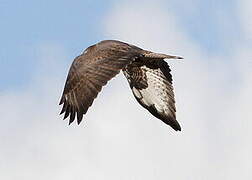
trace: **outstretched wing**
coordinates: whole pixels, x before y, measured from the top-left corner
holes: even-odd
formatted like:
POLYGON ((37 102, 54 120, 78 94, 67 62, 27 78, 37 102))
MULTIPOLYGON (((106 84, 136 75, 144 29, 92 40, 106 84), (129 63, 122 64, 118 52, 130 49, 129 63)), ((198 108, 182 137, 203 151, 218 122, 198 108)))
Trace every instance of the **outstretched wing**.
POLYGON ((83 54, 75 58, 72 64, 66 81, 65 86, 62 97, 60 101, 60 105, 63 104, 61 114, 65 112, 64 119, 70 115, 70 119, 69 124, 71 124, 74 120, 77 113, 77 120, 78 124, 82 121, 83 115, 87 112, 88 108, 92 105, 93 101, 106 83, 117 74, 128 64, 137 57, 141 49, 131 45, 124 43, 116 41, 103 41, 86 49, 83 54))
POLYGON ((129 83, 133 93, 138 102, 152 114, 161 120, 165 123, 169 125, 175 130, 181 130, 180 126, 176 119, 176 113, 175 102, 172 83, 172 77, 170 73, 170 69, 168 64, 164 60, 160 59, 156 59, 152 61, 146 61, 145 65, 139 66, 134 66, 134 62, 132 65, 128 65, 126 69, 125 67, 124 73, 129 83))

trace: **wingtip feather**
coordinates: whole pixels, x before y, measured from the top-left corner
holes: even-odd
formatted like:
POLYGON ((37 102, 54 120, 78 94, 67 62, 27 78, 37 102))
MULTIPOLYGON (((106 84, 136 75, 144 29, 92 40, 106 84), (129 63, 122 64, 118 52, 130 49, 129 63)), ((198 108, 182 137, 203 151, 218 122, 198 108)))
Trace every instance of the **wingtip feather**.
POLYGON ((81 112, 77 112, 77 124, 79 125, 81 123, 83 116, 83 114, 81 112))
POLYGON ((66 108, 65 114, 63 120, 64 120, 68 117, 70 112, 69 107, 68 105, 66 108))
POLYGON ((63 104, 64 100, 64 96, 62 96, 60 100, 59 105, 63 104))
POLYGON ((65 112, 67 107, 67 103, 64 103, 64 104, 60 113, 60 115, 64 113, 65 112))
POLYGON ((70 114, 69 124, 70 124, 74 121, 75 117, 75 113, 76 113, 74 106, 73 108, 72 106, 70 114))
POLYGON ((165 120, 161 120, 164 122, 169 125, 176 131, 181 131, 181 127, 177 120, 169 117, 168 120, 169 121, 165 121, 168 119, 166 117, 165 120))
POLYGON ((181 128, 179 124, 177 125, 179 126, 173 127, 172 128, 176 131, 181 131, 181 128))

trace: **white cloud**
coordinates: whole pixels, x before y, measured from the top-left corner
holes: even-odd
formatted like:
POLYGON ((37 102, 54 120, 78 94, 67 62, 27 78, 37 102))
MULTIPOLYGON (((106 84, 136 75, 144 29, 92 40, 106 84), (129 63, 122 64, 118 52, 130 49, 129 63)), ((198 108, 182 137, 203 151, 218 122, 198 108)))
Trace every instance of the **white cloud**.
POLYGON ((237 44, 238 49, 234 53, 232 57, 208 57, 203 53, 199 44, 194 44, 182 29, 176 22, 176 15, 168 13, 160 2, 139 3, 117 4, 105 19, 104 26, 106 33, 106 37, 120 39, 150 50, 184 56, 184 61, 169 61, 174 79, 175 92, 177 104, 177 115, 182 127, 182 132, 175 132, 169 127, 151 115, 136 102, 124 77, 120 75, 109 83, 95 101, 80 126, 75 125, 67 126, 67 122, 62 122, 58 114, 61 108, 57 105, 61 94, 68 66, 62 63, 66 57, 65 50, 58 45, 51 45, 45 44, 38 48, 38 59, 40 66, 31 84, 23 92, 11 92, 0 95, 0 108, 3 122, 0 128, 0 167, 2 179, 78 179, 175 179, 181 180, 210 179, 251 179, 250 166, 252 145, 248 142, 252 135, 249 129, 251 125, 251 98, 249 94, 252 90, 251 81, 252 74, 250 60, 246 61, 252 56, 248 48, 237 44))

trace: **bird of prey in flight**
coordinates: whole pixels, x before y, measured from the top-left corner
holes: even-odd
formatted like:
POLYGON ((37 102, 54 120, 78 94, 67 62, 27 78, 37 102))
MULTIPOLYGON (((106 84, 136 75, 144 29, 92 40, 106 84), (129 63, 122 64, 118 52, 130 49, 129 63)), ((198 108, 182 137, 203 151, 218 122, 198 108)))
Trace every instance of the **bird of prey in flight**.
POLYGON ((176 112, 174 95, 172 83, 172 77, 169 66, 163 59, 182 59, 181 57, 151 52, 130 44, 114 40, 105 40, 87 48, 82 54, 74 59, 69 71, 62 96, 59 105, 64 104, 60 114, 64 113, 64 119, 70 115, 69 124, 70 124, 75 120, 76 114, 78 125, 82 120, 83 116, 87 111, 102 88, 109 80, 115 76, 122 70, 137 101, 154 116, 170 126, 177 131, 181 131, 181 128, 176 119, 176 112))

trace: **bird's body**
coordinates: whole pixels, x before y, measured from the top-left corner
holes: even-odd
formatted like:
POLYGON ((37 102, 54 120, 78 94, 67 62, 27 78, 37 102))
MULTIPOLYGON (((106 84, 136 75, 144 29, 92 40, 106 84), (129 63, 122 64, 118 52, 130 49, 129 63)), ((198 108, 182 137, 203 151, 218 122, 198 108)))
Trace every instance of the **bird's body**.
POLYGON ((79 125, 84 115, 87 111, 102 88, 109 80, 115 76, 122 70, 128 81, 134 95, 138 102, 152 114, 176 130, 182 130, 176 119, 176 112, 174 96, 172 84, 172 77, 170 73, 170 69, 167 63, 162 59, 182 59, 179 57, 156 53, 144 50, 138 47, 123 42, 112 40, 105 40, 87 48, 80 56, 76 57, 69 71, 62 97, 59 104, 64 104, 61 113, 65 113, 64 119, 70 115, 69 123, 73 122, 77 113, 77 121, 79 125))

